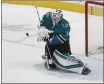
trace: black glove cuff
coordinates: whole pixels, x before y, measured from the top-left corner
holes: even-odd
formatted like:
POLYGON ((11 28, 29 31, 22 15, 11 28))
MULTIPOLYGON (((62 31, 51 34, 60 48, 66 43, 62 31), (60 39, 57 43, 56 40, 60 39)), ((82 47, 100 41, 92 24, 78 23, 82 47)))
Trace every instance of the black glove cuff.
POLYGON ((41 40, 45 41, 48 41, 48 38, 45 37, 41 40))
POLYGON ((53 37, 53 33, 49 33, 49 38, 52 38, 53 37))

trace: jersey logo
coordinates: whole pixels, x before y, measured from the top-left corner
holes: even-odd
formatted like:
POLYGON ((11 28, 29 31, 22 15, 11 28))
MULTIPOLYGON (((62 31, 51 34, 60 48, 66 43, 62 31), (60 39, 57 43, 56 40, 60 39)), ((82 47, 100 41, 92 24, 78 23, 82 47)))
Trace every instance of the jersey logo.
POLYGON ((67 28, 68 26, 68 24, 62 24, 63 27, 67 28))

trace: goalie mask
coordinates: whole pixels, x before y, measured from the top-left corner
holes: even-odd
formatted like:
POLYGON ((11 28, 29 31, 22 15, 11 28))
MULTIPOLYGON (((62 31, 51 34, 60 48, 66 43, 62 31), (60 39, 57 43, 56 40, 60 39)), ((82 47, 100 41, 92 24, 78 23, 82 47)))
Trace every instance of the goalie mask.
POLYGON ((53 23, 54 27, 56 25, 62 20, 63 16, 62 11, 58 9, 54 10, 56 11, 53 11, 51 16, 53 23))

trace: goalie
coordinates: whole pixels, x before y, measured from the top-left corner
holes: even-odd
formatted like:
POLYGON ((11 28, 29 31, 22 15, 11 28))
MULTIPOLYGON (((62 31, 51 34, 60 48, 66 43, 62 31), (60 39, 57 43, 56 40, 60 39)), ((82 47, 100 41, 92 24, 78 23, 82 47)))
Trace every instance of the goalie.
POLYGON ((85 66, 83 62, 73 56, 71 56, 70 41, 70 35, 69 37, 70 27, 68 21, 63 18, 63 15, 61 10, 56 9, 55 11, 51 12, 47 12, 43 17, 40 24, 40 28, 38 34, 38 39, 36 40, 41 41, 46 41, 45 50, 45 55, 42 56, 43 59, 45 59, 45 63, 44 64, 47 69, 50 69, 58 67, 59 68, 71 71, 78 73, 83 74, 85 75, 90 73, 92 71, 90 70, 85 66))

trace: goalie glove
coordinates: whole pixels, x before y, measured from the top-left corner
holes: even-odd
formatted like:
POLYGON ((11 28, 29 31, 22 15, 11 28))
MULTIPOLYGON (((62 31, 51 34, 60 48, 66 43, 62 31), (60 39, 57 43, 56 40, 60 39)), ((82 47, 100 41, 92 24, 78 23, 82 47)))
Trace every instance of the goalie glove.
POLYGON ((38 36, 37 40, 38 42, 41 41, 48 41, 53 34, 53 31, 51 31, 47 29, 43 26, 43 27, 40 28, 38 32, 38 36))

